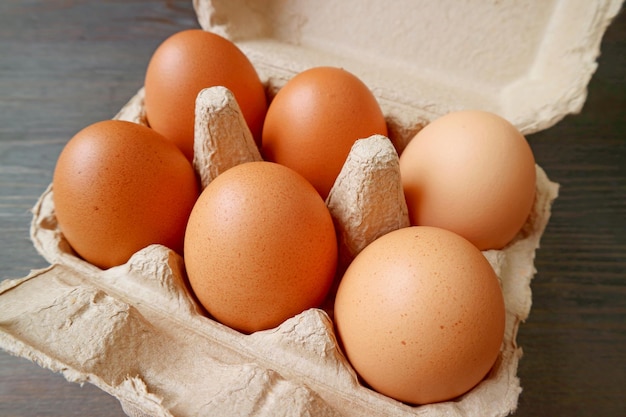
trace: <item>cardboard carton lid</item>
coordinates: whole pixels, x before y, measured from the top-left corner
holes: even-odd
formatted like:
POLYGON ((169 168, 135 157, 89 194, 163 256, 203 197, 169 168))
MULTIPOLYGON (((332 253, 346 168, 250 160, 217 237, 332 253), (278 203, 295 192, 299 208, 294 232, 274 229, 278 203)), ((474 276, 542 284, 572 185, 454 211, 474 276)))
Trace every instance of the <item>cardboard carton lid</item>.
POLYGON ((427 122, 450 111, 471 108, 492 111, 506 118, 525 134, 548 128, 570 113, 580 112, 586 98, 588 83, 596 68, 602 34, 622 5, 622 0, 551 0, 538 2, 532 0, 454 1, 402 0, 391 2, 373 1, 304 1, 193 0, 201 27, 231 39, 249 56, 270 88, 278 88, 294 74, 309 67, 321 65, 341 66, 359 76, 374 92, 390 122, 392 139, 401 146, 427 122))

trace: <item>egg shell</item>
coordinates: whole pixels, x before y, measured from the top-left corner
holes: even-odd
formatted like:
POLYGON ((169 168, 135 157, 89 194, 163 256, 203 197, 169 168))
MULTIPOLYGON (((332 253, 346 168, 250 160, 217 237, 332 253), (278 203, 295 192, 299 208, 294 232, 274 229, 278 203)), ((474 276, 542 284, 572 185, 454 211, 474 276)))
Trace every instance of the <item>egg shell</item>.
POLYGON ((145 77, 145 106, 147 120, 150 126, 180 147, 189 160, 193 160, 194 128, 194 113, 196 97, 202 89, 215 86, 223 86, 229 88, 236 97, 253 136, 260 143, 261 133, 267 105, 264 87, 255 69, 248 59, 234 43, 216 34, 199 29, 190 29, 173 34, 157 47, 148 64, 145 77))
POLYGON ((226 171, 213 180, 202 192, 190 216, 185 237, 185 261, 191 287, 201 303, 216 320, 245 333, 268 329, 307 309, 319 306, 325 298, 334 278, 337 261, 337 245, 333 221, 325 204, 311 184, 295 171, 281 165, 264 161, 242 163, 226 171))
POLYGON ((400 168, 403 186, 412 225, 432 226, 445 228, 461 235, 469 240, 481 250, 500 249, 514 239, 526 221, 531 210, 535 196, 535 161, 532 150, 523 135, 507 120, 491 112, 471 110, 450 113, 435 120, 419 132, 408 144, 400 156, 400 168))
POLYGON ((103 268, 107 268, 125 263, 137 251, 151 244, 162 244, 182 254, 184 229, 189 215, 199 193, 196 175, 191 165, 178 148, 152 129, 128 121, 108 120, 95 123, 79 131, 66 145, 58 158, 53 177, 53 185, 56 216, 65 237, 76 252, 91 263, 103 268))
POLYGON ((362 378, 377 391, 404 402, 416 404, 434 403, 452 399, 470 390, 484 377, 496 361, 504 335, 505 321, 505 309, 503 296, 496 273, 481 252, 467 240, 447 230, 423 226, 414 226, 396 230, 380 237, 359 253, 344 275, 338 289, 335 305, 335 321, 339 338, 350 362, 362 378))
POLYGON ((343 166, 350 150, 355 141, 376 134, 387 136, 386 121, 376 99, 366 85, 357 77, 344 69, 331 67, 314 67, 299 73, 288 82, 272 100, 268 109, 262 133, 262 154, 265 159, 290 167, 302 175, 313 184, 320 194, 325 200, 343 166))

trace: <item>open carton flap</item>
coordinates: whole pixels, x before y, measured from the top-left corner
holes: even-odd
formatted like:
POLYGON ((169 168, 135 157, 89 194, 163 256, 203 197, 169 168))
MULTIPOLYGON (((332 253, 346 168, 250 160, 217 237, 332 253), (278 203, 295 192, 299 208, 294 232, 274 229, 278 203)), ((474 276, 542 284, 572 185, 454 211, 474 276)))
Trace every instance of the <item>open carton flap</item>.
POLYGON ((497 113, 511 122, 525 135, 552 126, 568 114, 580 111, 586 98, 588 83, 596 69, 602 35, 621 7, 622 0, 479 1, 448 1, 406 0, 389 3, 372 0, 358 2, 308 1, 193 0, 202 27, 231 39, 248 55, 273 92, 295 74, 311 66, 328 65, 343 67, 361 78, 376 95, 389 122, 392 139, 400 150, 420 128, 433 119, 455 110, 480 109, 497 113))

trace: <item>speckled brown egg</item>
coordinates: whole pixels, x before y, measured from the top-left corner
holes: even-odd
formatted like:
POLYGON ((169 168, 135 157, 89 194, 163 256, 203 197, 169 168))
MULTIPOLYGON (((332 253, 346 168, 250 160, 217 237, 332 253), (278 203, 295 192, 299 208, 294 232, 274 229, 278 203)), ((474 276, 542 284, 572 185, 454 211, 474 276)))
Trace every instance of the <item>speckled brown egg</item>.
POLYGON ((454 233, 443 229, 423 226, 413 226, 400 229, 384 235, 369 245, 356 257, 341 280, 335 302, 334 313, 338 336, 348 359, 365 383, 378 392, 401 401, 413 404, 425 404, 453 399, 468 391, 481 381, 493 366, 499 353, 504 334, 505 310, 502 292, 495 272, 482 253, 470 242, 454 233))
POLYGON ((147 67, 145 78, 145 107, 147 119, 151 127, 179 146, 190 161, 193 156, 193 149, 195 106, 196 97, 202 89, 215 86, 224 86, 232 92, 252 133, 259 145, 261 141, 261 133, 267 105, 264 87, 253 65, 244 53, 231 41, 214 33, 198 29, 189 29, 174 34, 165 40, 155 51, 147 67))
POLYGON ((53 196, 56 218, 63 234, 77 254, 89 262, 101 268, 107 268, 124 263, 137 251, 151 244, 162 244, 182 255, 184 233, 188 217, 199 193, 196 175, 190 163, 176 146, 148 127, 126 121, 108 120, 90 125, 78 132, 66 145, 59 156, 53 176, 53 196))
POLYGON ((262 152, 265 159, 285 165, 297 171, 313 184, 323 198, 326 198, 338 175, 355 141, 375 134, 388 135, 385 118, 375 97, 365 84, 355 75, 344 69, 332 67, 314 67, 297 74, 281 88, 270 104, 263 129, 262 140, 262 152))
POLYGON ((285 320, 309 308, 318 306, 324 299, 334 278, 337 261, 337 244, 333 221, 325 204, 311 184, 292 169, 271 162, 259 161, 238 165, 222 173, 205 188, 191 213, 185 239, 185 260, 190 284, 199 301, 214 319, 234 329, 247 333, 275 327, 285 320))

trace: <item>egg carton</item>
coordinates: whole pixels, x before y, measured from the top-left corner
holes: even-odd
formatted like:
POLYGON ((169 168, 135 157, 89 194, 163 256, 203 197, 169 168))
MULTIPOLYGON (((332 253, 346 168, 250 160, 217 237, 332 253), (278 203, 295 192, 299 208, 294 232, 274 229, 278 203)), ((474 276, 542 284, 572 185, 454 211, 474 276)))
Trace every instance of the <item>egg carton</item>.
MULTIPOLYGON (((30 234, 36 249, 52 265, 0 285, 0 347, 13 354, 23 356, 78 383, 88 382, 117 397, 128 416, 270 415, 361 416, 503 416, 515 411, 521 388, 516 369, 523 350, 515 343, 518 329, 532 307, 530 282, 536 272, 533 261, 559 187, 537 166, 536 200, 528 221, 517 237, 504 249, 483 252, 499 277, 506 305, 506 329, 501 351, 493 369, 474 389, 452 401, 416 406, 406 405, 364 387, 338 346, 332 323, 332 305, 309 309, 274 328, 246 336, 206 317, 187 285, 182 257, 162 246, 152 245, 134 254, 127 263, 104 271, 76 257, 58 228, 50 186, 34 207, 30 234)), ((345 2, 194 0, 200 26, 232 39, 251 58, 271 96, 292 76, 311 65, 343 66, 363 79, 378 97, 390 127, 389 142, 380 137, 364 138, 352 150, 328 206, 344 220, 343 263, 385 227, 393 228, 397 213, 375 227, 375 233, 351 226, 351 215, 376 225, 366 203, 355 194, 379 198, 376 183, 386 175, 353 174, 364 161, 382 171, 395 169, 394 148, 400 152, 413 135, 434 118, 460 108, 479 108, 500 113, 526 134, 549 127, 569 113, 579 111, 585 99, 587 83, 595 69, 602 34, 621 6, 621 1, 548 1, 449 2, 399 1, 392 7, 377 1, 345 2)), ((212 89, 206 101, 198 100, 198 109, 205 125, 215 126, 196 138, 196 149, 205 149, 196 165, 204 184, 230 166, 251 158, 246 137, 236 152, 210 151, 232 127, 242 126, 238 107, 227 91, 212 89)), ((142 88, 114 118, 145 123, 142 88)), ((398 206, 390 193, 390 207, 398 206)))
MULTIPOLYGON (((537 191, 535 205, 522 231, 507 248, 483 252, 500 279, 506 307, 505 336, 497 362, 486 378, 470 392, 453 401, 413 407, 388 398, 363 386, 339 347, 334 334, 331 303, 322 308, 309 309, 271 329, 245 335, 208 318, 188 288, 182 257, 162 245, 152 245, 134 254, 126 264, 102 270, 77 257, 59 229, 55 215, 52 186, 45 191, 34 208, 30 235, 36 248, 52 266, 21 279, 5 282, 0 289, 0 345, 14 354, 26 357, 51 370, 62 372, 69 381, 92 383, 118 398, 128 416, 201 416, 205 415, 372 416, 505 415, 515 409, 521 386, 515 372, 522 352, 515 342, 517 330, 531 308, 530 281, 534 275, 533 258, 559 188, 537 167, 537 191)), ((378 235, 403 226, 406 215, 400 196, 398 156, 389 139, 376 135, 356 142, 326 202, 344 234, 340 242, 343 264, 378 235), (387 202, 388 212, 380 212, 380 201, 387 202), (353 227, 356 215, 362 227, 353 227)), ((238 152, 202 152, 195 161, 204 185, 230 166, 258 158, 253 140, 233 95, 221 86, 199 93, 197 112, 202 126, 224 126, 218 130, 196 128, 196 150, 215 150, 214 142, 233 143, 224 139, 241 138, 234 148, 238 152)), ((142 89, 115 118, 145 124, 142 89)))

